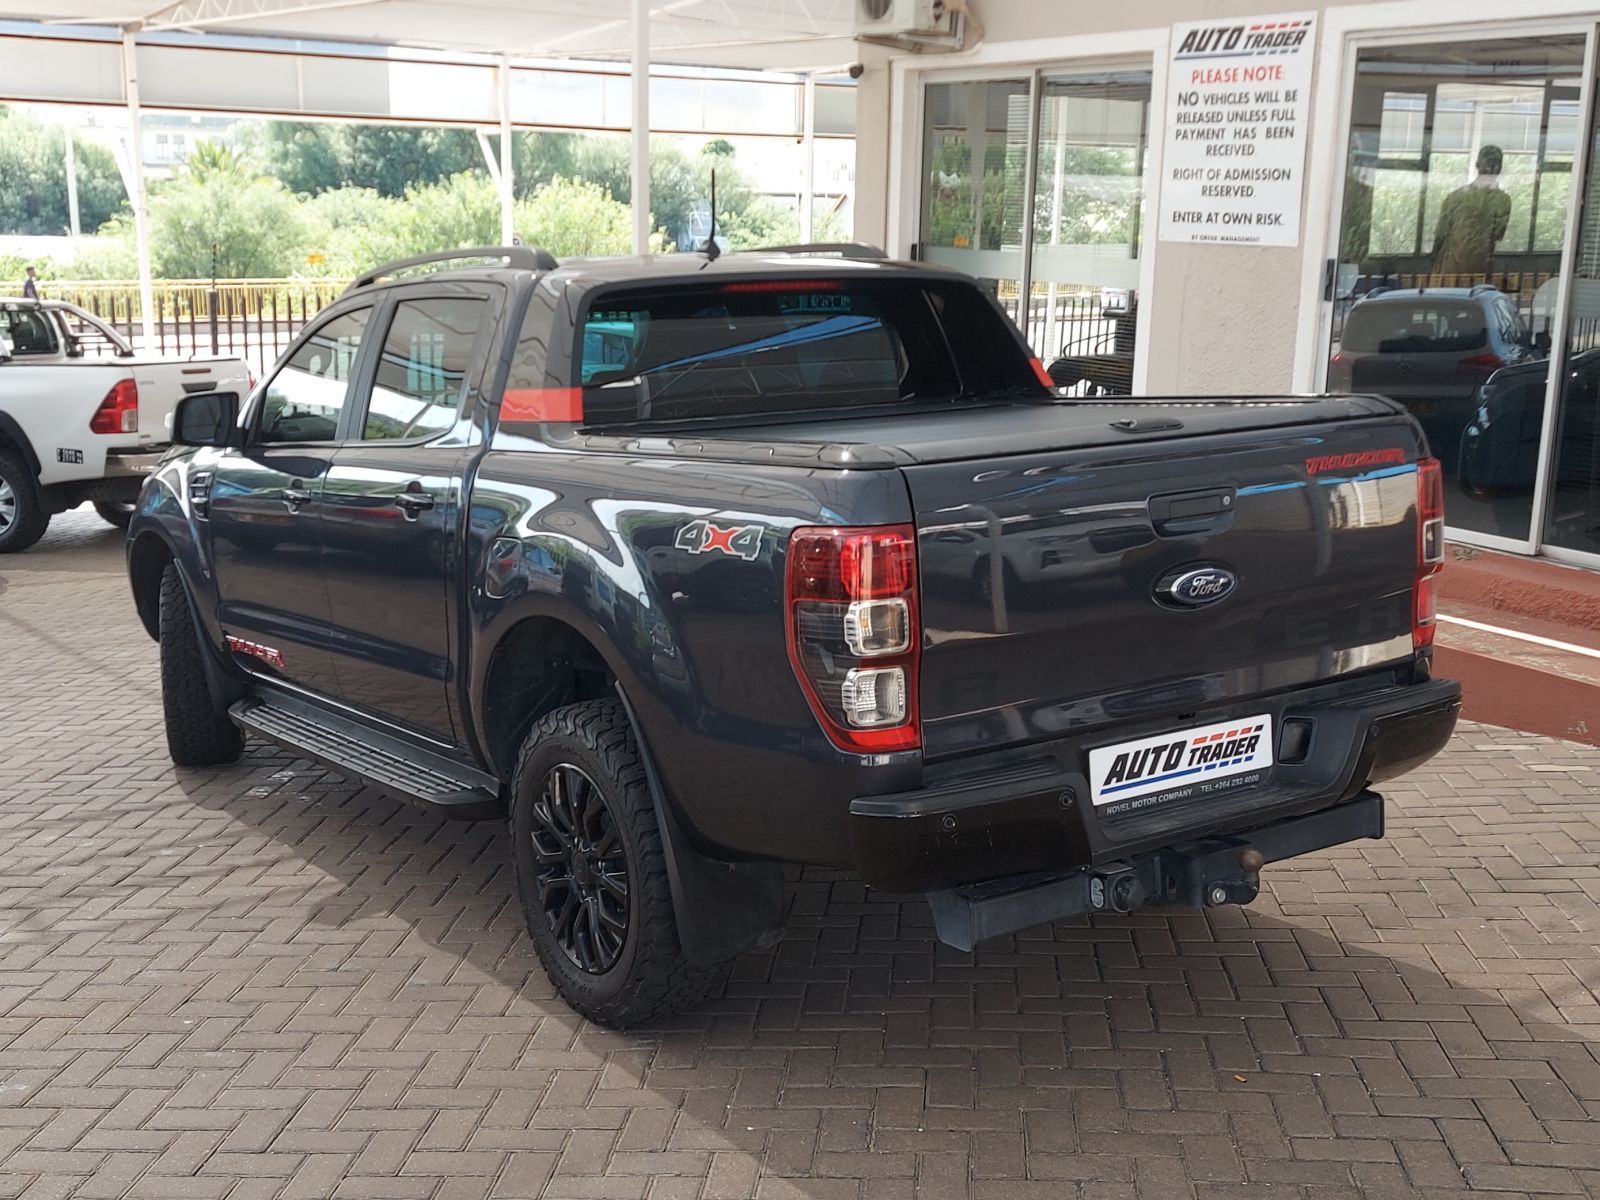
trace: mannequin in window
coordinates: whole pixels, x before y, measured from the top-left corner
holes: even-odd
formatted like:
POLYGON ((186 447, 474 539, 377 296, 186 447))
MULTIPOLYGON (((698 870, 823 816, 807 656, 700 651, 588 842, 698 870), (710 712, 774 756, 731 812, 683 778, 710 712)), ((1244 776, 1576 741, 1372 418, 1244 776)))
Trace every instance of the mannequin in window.
POLYGON ((1432 269, 1435 274, 1485 276, 1490 272, 1495 247, 1507 232, 1512 200, 1499 186, 1504 154, 1497 145, 1485 145, 1479 151, 1476 162, 1477 176, 1470 182, 1452 191, 1442 203, 1437 224, 1432 269))

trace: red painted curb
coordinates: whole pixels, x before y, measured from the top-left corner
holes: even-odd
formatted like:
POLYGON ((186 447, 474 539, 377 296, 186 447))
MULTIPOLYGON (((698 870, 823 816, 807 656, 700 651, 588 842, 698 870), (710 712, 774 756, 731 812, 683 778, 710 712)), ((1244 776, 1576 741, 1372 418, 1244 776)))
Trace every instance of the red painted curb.
POLYGON ((1440 644, 1435 647, 1435 675, 1460 680, 1463 686, 1463 718, 1600 747, 1600 687, 1590 680, 1561 674, 1518 660, 1440 644))

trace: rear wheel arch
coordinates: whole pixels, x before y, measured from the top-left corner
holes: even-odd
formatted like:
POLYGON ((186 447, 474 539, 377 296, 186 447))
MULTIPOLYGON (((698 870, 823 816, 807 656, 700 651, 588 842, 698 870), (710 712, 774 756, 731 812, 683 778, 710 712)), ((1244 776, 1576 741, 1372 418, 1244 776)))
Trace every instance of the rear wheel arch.
POLYGON ((592 639, 559 616, 531 615, 521 619, 500 638, 489 655, 479 705, 482 735, 490 762, 499 778, 510 779, 525 736, 536 722, 555 709, 581 701, 614 698, 619 676, 592 639))

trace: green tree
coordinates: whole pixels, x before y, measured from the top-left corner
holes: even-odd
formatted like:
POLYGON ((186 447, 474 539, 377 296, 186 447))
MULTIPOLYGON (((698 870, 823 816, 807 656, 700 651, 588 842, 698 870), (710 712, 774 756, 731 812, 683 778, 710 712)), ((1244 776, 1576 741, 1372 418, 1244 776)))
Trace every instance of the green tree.
MULTIPOLYGON (((62 128, 43 125, 26 112, 0 105, 0 232, 37 235, 63 235, 70 227, 65 165, 65 132, 62 128)), ((107 148, 79 135, 74 137, 75 166, 81 226, 86 233, 97 229, 125 205, 125 193, 113 156, 107 148)))
POLYGON ((513 139, 514 169, 514 191, 518 198, 531 197, 557 177, 574 178, 580 174, 579 155, 585 136, 576 133, 556 131, 517 131, 513 139))
POLYGON ((482 167, 482 157, 474 132, 455 128, 288 122, 270 122, 246 127, 243 144, 259 158, 266 173, 299 194, 313 195, 347 185, 370 188, 385 196, 400 197, 410 187, 438 182, 466 170, 482 167))
POLYGON ((405 253, 405 201, 383 196, 373 189, 349 186, 324 192, 306 201, 303 210, 308 230, 308 249, 312 254, 321 256, 321 262, 307 262, 307 272, 342 278, 352 276, 376 263, 400 257, 405 253))
MULTIPOLYGON (((583 180, 557 177, 530 199, 518 202, 515 212, 515 226, 525 243, 542 247, 559 257, 627 254, 632 247, 632 217, 630 208, 616 200, 597 184, 583 180)), ((664 234, 657 233, 653 239, 657 250, 664 244, 664 234)))
MULTIPOLYGON (((160 277, 178 279, 273 277, 288 275, 303 264, 308 232, 301 210, 303 204, 276 180, 257 175, 237 156, 201 151, 185 173, 151 185, 147 200, 153 273, 160 277)), ((116 238, 131 244, 133 235, 131 215, 121 215, 106 230, 116 238)))

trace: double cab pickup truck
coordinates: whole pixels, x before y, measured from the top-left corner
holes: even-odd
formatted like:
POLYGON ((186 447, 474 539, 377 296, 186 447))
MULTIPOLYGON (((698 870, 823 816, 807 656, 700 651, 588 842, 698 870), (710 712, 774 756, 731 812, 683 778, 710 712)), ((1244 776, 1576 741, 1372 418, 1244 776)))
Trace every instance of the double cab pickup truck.
POLYGON ((118 332, 85 310, 63 301, 0 297, 0 554, 23 551, 44 535, 54 514, 88 501, 107 522, 126 528, 143 481, 168 447, 168 421, 183 395, 245 389, 249 378, 247 364, 233 357, 141 358, 118 332))
POLYGON ((782 862, 854 869, 873 887, 928 897, 939 938, 957 948, 1065 917, 1250 903, 1271 863, 1384 832, 1382 784, 1440 751, 1457 721, 1459 686, 1432 675, 1436 575, 1443 553, 1441 477, 1415 421, 1389 400, 1360 396, 1081 399, 1060 396, 994 299, 961 274, 840 246, 560 262, 532 247, 484 248, 389 264, 355 281, 250 394, 189 395, 175 414, 176 450, 146 483, 130 528, 128 563, 139 616, 158 644, 167 742, 178 765, 232 763, 246 734, 274 742, 441 815, 506 820, 519 899, 537 955, 562 997, 590 1019, 624 1027, 689 1006, 717 988, 731 957, 777 938, 786 914, 782 862))

